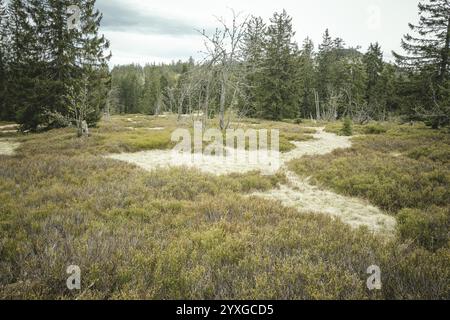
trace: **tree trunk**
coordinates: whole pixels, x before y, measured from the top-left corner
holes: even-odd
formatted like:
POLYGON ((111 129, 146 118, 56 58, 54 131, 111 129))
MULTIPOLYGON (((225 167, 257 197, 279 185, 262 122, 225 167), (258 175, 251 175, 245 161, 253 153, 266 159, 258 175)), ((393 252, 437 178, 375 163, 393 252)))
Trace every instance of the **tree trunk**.
POLYGON ((84 119, 83 121, 77 121, 77 136, 80 137, 88 137, 89 135, 89 128, 87 123, 84 119))
POLYGON ((221 85, 220 104, 220 111, 219 118, 220 116, 220 121, 219 126, 220 124, 220 129, 223 130, 225 129, 225 113, 226 93, 226 75, 224 74, 222 78, 221 85))
POLYGON ((321 120, 320 103, 318 93, 314 88, 315 101, 316 111, 316 120, 321 120))
POLYGON ((442 60, 440 76, 440 83, 443 84, 447 77, 447 70, 449 62, 450 41, 450 15, 448 20, 447 27, 447 32, 445 46, 442 53, 442 60))
POLYGON ((183 96, 180 100, 178 107, 178 121, 180 121, 183 113, 183 104, 184 100, 183 96))
POLYGON ((157 106, 155 111, 155 115, 158 115, 156 116, 160 115, 161 110, 161 106, 162 102, 161 99, 162 99, 160 95, 157 100, 157 106))
POLYGON ((205 97, 203 108, 203 124, 205 128, 206 128, 209 112, 209 108, 210 90, 210 79, 207 80, 207 81, 205 97))

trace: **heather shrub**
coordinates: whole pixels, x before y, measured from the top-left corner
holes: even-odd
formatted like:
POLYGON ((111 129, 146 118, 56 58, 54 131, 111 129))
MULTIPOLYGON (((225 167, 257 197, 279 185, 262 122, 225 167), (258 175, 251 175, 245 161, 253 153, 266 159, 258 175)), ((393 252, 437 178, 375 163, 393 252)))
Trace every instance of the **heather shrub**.
POLYGON ((422 246, 430 250, 435 251, 448 245, 450 238, 450 207, 444 208, 432 207, 424 211, 415 209, 405 209, 399 212, 398 217, 398 228, 401 238, 404 240, 412 239, 422 246))

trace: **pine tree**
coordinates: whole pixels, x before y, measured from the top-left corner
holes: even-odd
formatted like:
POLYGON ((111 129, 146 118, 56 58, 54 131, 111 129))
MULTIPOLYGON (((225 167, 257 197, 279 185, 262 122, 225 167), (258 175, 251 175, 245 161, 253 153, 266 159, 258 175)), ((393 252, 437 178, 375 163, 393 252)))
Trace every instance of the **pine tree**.
POLYGON ((315 77, 314 45, 311 39, 307 38, 303 43, 302 49, 299 58, 299 76, 300 74, 299 82, 300 80, 299 87, 301 103, 301 107, 299 111, 298 117, 308 118, 315 113, 314 99, 315 77))
POLYGON ((381 96, 384 93, 380 91, 381 87, 380 83, 383 70, 384 66, 383 59, 383 54, 380 47, 378 43, 370 44, 367 52, 364 56, 364 61, 367 77, 367 82, 365 98, 366 98, 369 109, 372 110, 375 115, 379 117, 383 112, 385 106, 383 106, 380 100, 381 96))
POLYGON ((265 56, 262 65, 261 84, 258 96, 258 99, 262 109, 262 117, 275 120, 279 120, 285 118, 295 118, 298 112, 299 97, 298 92, 298 74, 297 61, 298 49, 297 45, 293 40, 295 33, 292 27, 292 19, 283 9, 283 13, 275 13, 267 30, 267 40, 265 44, 265 56))
POLYGON ((428 3, 419 3, 419 12, 420 18, 419 25, 409 24, 410 30, 418 34, 418 37, 407 33, 402 40, 402 48, 410 55, 406 56, 394 52, 395 57, 400 66, 411 68, 415 70, 421 70, 425 68, 431 70, 439 81, 441 83, 448 79, 449 70, 450 42, 450 0, 428 0, 428 3))
MULTIPOLYGON (((318 66, 317 71, 317 83, 318 87, 317 89, 320 100, 324 103, 329 100, 329 93, 332 80, 331 77, 331 73, 332 65, 335 61, 332 55, 333 55, 334 45, 328 29, 326 29, 323 38, 322 42, 319 46, 319 49, 317 57, 317 62, 318 66)), ((318 117, 321 115, 317 115, 318 117)))
POLYGON ((48 101, 47 88, 45 84, 46 77, 45 63, 43 59, 46 51, 40 38, 40 30, 38 24, 41 20, 31 14, 37 13, 34 6, 39 4, 24 0, 11 0, 8 6, 8 26, 10 49, 10 58, 9 65, 10 75, 8 85, 9 107, 15 111, 17 121, 21 124, 22 130, 36 130, 43 121, 43 115, 46 109, 46 104, 48 101))
MULTIPOLYGON (((448 96, 450 81, 449 75, 450 67, 450 0, 428 0, 428 3, 419 3, 419 11, 420 19, 417 25, 409 24, 411 31, 415 32, 417 35, 406 34, 402 40, 402 48, 408 55, 401 55, 397 53, 393 53, 399 66, 411 72, 411 83, 419 86, 425 85, 426 94, 420 97, 422 105, 417 108, 417 112, 421 118, 431 124, 433 128, 438 128, 442 125, 448 125, 450 122, 450 101, 448 96)), ((416 87, 415 92, 420 91, 424 89, 416 87)))
POLYGON ((82 71, 82 77, 86 79, 89 88, 88 103, 88 110, 85 120, 90 124, 96 124, 100 119, 102 110, 105 110, 107 96, 111 84, 111 80, 108 67, 108 62, 111 57, 111 53, 106 53, 110 45, 108 40, 103 35, 99 36, 99 29, 103 16, 95 7, 95 0, 81 0, 80 7, 82 13, 80 41, 80 51, 77 58, 81 60, 80 66, 82 71))
POLYGON ((335 81, 334 85, 336 92, 340 93, 341 100, 338 107, 338 115, 352 114, 357 122, 364 123, 373 118, 373 111, 368 107, 366 98, 367 84, 367 76, 366 67, 363 61, 363 56, 357 49, 351 48, 343 50, 344 56, 339 60, 338 64, 340 68, 339 72, 335 75, 335 81))
POLYGON ((246 109, 244 112, 247 116, 253 117, 257 117, 261 115, 261 109, 257 102, 257 97, 259 93, 260 79, 262 64, 264 53, 264 46, 265 40, 266 26, 261 17, 252 17, 247 24, 247 29, 243 41, 243 45, 244 47, 243 52, 245 64, 245 95, 246 101, 242 102, 246 109))

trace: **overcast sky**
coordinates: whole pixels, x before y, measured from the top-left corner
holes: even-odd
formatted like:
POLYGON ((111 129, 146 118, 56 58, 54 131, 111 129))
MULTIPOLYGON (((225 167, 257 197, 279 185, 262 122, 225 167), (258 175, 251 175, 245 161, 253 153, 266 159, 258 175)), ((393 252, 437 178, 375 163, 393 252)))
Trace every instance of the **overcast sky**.
POLYGON ((230 8, 245 15, 254 15, 263 17, 267 22, 274 12, 285 9, 293 19, 297 42, 301 43, 306 36, 312 38, 316 46, 320 43, 324 30, 329 27, 332 37, 342 37, 348 46, 361 46, 365 50, 371 42, 379 41, 388 60, 391 56, 391 50, 399 50, 401 36, 408 32, 408 22, 417 22, 418 18, 417 4, 420 0, 258 0, 223 0, 219 1, 209 0, 97 0, 97 6, 104 15, 101 30, 110 41, 113 54, 111 65, 133 63, 169 62, 177 59, 185 60, 192 56, 197 59, 201 58, 203 43, 196 29, 214 30, 217 25, 215 16, 230 18, 230 8))

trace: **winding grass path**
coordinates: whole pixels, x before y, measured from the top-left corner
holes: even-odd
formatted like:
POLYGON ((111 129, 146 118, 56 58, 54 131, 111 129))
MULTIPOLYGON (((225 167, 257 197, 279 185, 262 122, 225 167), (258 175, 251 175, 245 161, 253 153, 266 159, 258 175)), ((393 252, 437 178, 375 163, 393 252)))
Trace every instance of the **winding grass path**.
MULTIPOLYGON (((324 128, 310 128, 315 130, 314 139, 301 142, 291 142, 297 147, 293 150, 280 155, 281 170, 286 174, 287 182, 278 188, 265 192, 250 194, 253 196, 278 201, 285 206, 292 207, 301 212, 313 212, 331 215, 354 227, 366 226, 370 230, 379 233, 392 234, 396 224, 395 218, 384 213, 379 209, 360 199, 343 196, 327 190, 322 189, 309 183, 307 178, 301 178, 287 168, 287 162, 308 155, 321 155, 330 153, 337 149, 352 147, 351 138, 325 132, 324 128)), ((141 152, 116 154, 107 157, 134 164, 146 170, 152 170, 174 166, 185 166, 198 169, 203 172, 219 175, 234 173, 243 173, 258 170, 264 171, 270 169, 260 164, 250 163, 246 160, 245 151, 241 151, 242 155, 238 154, 238 161, 224 162, 223 157, 194 155, 186 155, 174 156, 171 150, 154 150, 141 152)))
POLYGON ((313 212, 327 214, 338 218, 342 221, 356 228, 364 226, 375 232, 380 233, 391 234, 395 231, 396 222, 395 218, 384 213, 379 209, 371 205, 366 201, 356 198, 343 196, 327 190, 322 189, 309 183, 307 178, 300 178, 293 172, 288 170, 286 163, 291 160, 300 158, 307 155, 322 155, 330 153, 337 149, 343 149, 352 147, 351 137, 338 136, 332 133, 325 132, 323 128, 316 128, 317 132, 314 136, 314 140, 302 142, 293 142, 297 148, 283 155, 285 165, 281 168, 285 172, 288 182, 276 189, 261 193, 255 193, 251 195, 282 202, 283 205, 294 208, 301 212, 313 212))

